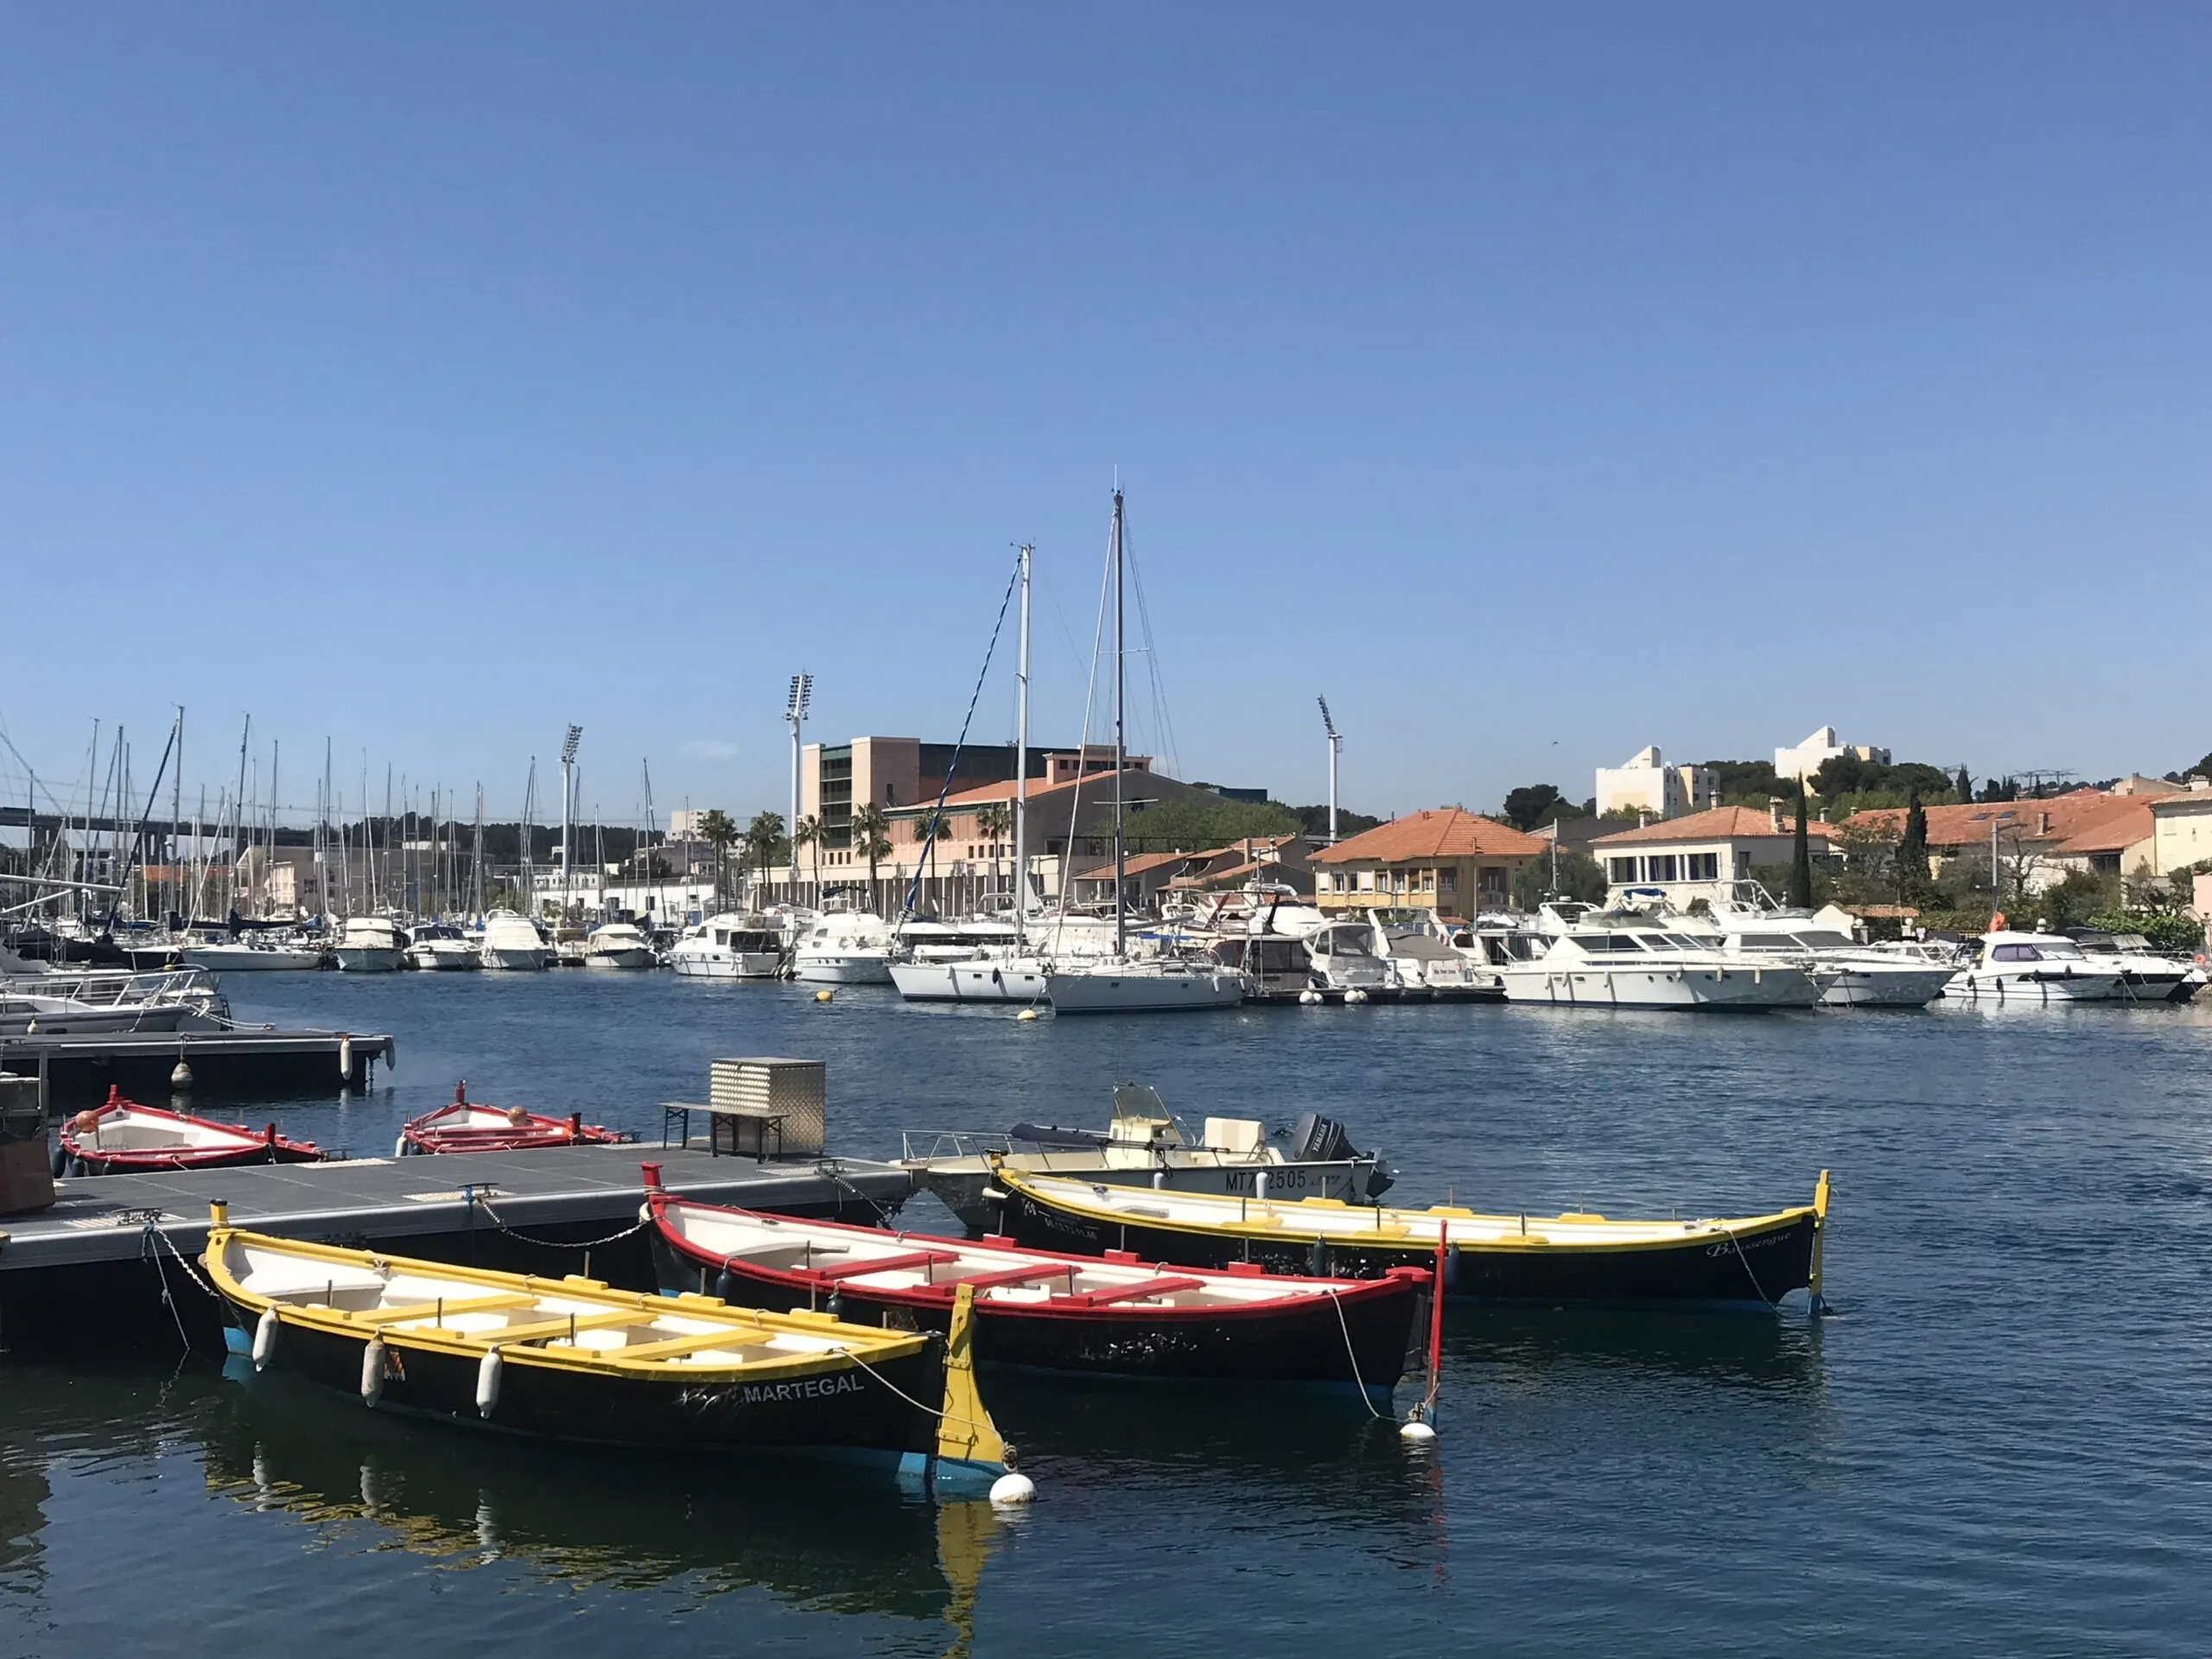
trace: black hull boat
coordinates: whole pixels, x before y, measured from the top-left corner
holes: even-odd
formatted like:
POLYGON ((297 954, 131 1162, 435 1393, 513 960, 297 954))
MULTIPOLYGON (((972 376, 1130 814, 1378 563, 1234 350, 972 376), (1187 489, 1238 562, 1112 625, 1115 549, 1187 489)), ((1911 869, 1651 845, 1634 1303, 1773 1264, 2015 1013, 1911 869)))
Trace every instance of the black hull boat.
POLYGON ((683 1452, 824 1454, 881 1462, 944 1490, 985 1484, 1006 1473, 1003 1448, 973 1386, 967 1297, 953 1308, 949 1336, 856 1327, 823 1314, 741 1312, 712 1299, 620 1293, 588 1279, 545 1280, 276 1239, 229 1229, 219 1206, 202 1264, 230 1313, 230 1345, 260 1369, 273 1365, 381 1409, 550 1440, 683 1452))
POLYGON ((1141 1258, 1208 1269, 1248 1262, 1263 1271, 1365 1278, 1434 1262, 1441 1237, 1446 1298, 1517 1302, 1771 1306, 1800 1287, 1821 1294, 1821 1248, 1830 1190, 1823 1171, 1812 1204, 1749 1218, 1618 1222, 1599 1215, 1486 1216, 1447 1206, 1420 1211, 1344 1205, 1325 1200, 1273 1202, 1118 1188, 1003 1169, 997 1175, 1001 1231, 1023 1247, 1090 1254, 1124 1249, 1141 1258))
POLYGON ((1025 1369, 1166 1379, 1202 1379, 1338 1385, 1386 1400, 1401 1376, 1433 1272, 1404 1263, 1360 1280, 1271 1276, 1241 1264, 1205 1274, 1180 1272, 1117 1250, 1087 1257, 1022 1249, 1004 1239, 970 1241, 782 1217, 686 1201, 661 1192, 648 1166, 650 1234, 659 1285, 667 1294, 706 1294, 738 1305, 785 1310, 823 1308, 854 1323, 893 1329, 946 1331, 960 1287, 972 1292, 978 1362, 1025 1369))

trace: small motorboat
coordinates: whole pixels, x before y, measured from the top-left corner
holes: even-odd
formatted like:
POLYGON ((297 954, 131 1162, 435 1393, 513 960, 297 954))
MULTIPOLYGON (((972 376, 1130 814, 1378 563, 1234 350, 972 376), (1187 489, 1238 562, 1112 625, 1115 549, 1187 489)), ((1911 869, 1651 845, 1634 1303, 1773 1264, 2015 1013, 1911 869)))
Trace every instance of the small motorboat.
POLYGON ((321 1161, 326 1155, 314 1144, 282 1137, 273 1123, 258 1132, 242 1125, 230 1125, 129 1102, 111 1085, 106 1102, 99 1108, 81 1111, 64 1122, 60 1130, 56 1173, 88 1175, 321 1161))
POLYGON ((267 1236, 232 1229, 217 1204, 201 1263, 228 1313, 227 1344, 258 1370, 273 1365, 378 1408, 546 1440, 671 1450, 868 1454, 945 1492, 1005 1476, 1005 1450, 973 1384, 969 1296, 955 1306, 948 1336, 845 1325, 823 1313, 738 1311, 713 1298, 620 1292, 588 1278, 541 1279, 267 1236))
POLYGON ((467 1101, 465 1080, 457 1084, 453 1103, 406 1122, 395 1147, 395 1155, 518 1150, 582 1144, 619 1144, 626 1139, 621 1133, 599 1126, 583 1124, 580 1112, 565 1120, 531 1113, 520 1107, 501 1108, 467 1101))
POLYGON ((1207 1273, 1163 1267, 1117 1250, 1100 1259, 1018 1247, 1001 1238, 970 1241, 780 1217, 690 1201, 662 1190, 658 1164, 644 1165, 657 1278, 664 1294, 704 1293, 740 1306, 819 1309, 869 1325, 945 1330, 958 1292, 973 1295, 977 1361, 1021 1367, 1158 1378, 1209 1378, 1348 1385, 1385 1402, 1403 1370, 1408 1343, 1433 1272, 1408 1266, 1366 1280, 1272 1276, 1247 1263, 1207 1273))
POLYGON ((1246 1261, 1269 1273, 1366 1278, 1433 1262, 1440 1242, 1445 1248, 1444 1292, 1447 1298, 1510 1301, 1771 1306, 1798 1287, 1821 1295, 1821 1253, 1830 1191, 1827 1173, 1821 1173, 1811 1204, 1745 1218, 1619 1220, 1592 1213, 1484 1215, 1450 1205, 1420 1210, 1349 1205, 1332 1199, 1227 1197, 1128 1187, 1027 1172, 1002 1164, 995 1173, 1001 1232, 1020 1244, 1101 1254, 1120 1249, 1142 1259, 1216 1269, 1246 1261))

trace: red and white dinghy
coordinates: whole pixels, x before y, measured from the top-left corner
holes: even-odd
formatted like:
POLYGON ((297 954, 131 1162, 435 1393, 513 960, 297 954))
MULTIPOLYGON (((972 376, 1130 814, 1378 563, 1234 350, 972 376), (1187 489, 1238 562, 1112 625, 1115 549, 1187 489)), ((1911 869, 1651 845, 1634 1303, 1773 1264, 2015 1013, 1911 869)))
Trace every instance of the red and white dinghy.
POLYGON ((1069 1255, 1014 1245, 1005 1238, 958 1239, 766 1214, 684 1200, 660 1188, 658 1165, 645 1165, 657 1279, 663 1292, 712 1294, 726 1302, 778 1311, 813 1308, 856 1324, 945 1330, 959 1286, 971 1287, 976 1358, 1005 1366, 1159 1378, 1224 1379, 1348 1385, 1384 1401, 1403 1374, 1417 1315, 1425 1311, 1431 1272, 1413 1267, 1365 1281, 1270 1275, 1242 1263, 1224 1271, 1158 1266, 1117 1249, 1101 1256, 1069 1255))
POLYGON ((64 1122, 59 1133, 64 1173, 86 1175, 319 1161, 326 1156, 315 1144, 282 1137, 273 1123, 258 1132, 242 1125, 228 1125, 126 1101, 112 1085, 106 1102, 100 1108, 79 1112, 64 1122))
POLYGON ((618 1144, 626 1139, 620 1133, 599 1126, 583 1124, 580 1113, 564 1120, 531 1113, 519 1107, 502 1108, 467 1101, 465 1081, 456 1084, 454 1102, 405 1122, 395 1150, 396 1155, 519 1150, 583 1144, 618 1144))

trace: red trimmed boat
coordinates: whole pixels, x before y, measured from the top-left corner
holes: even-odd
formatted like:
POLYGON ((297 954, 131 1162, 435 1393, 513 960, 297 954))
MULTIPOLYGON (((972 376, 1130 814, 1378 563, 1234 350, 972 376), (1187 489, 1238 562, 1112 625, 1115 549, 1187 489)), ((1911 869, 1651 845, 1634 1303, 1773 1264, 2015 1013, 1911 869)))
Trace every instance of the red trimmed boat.
POLYGON ((685 1200, 660 1188, 658 1165, 645 1165, 657 1281, 666 1294, 709 1294, 726 1302, 776 1311, 819 1310, 851 1323, 902 1329, 945 1331, 960 1287, 971 1288, 978 1361, 1031 1369, 1163 1378, 1286 1382, 1353 1386, 1383 1402, 1404 1372, 1409 1343, 1433 1274, 1416 1267, 1362 1281, 1271 1275, 1244 1263, 1216 1271, 1166 1268, 1118 1250, 1088 1257, 1019 1247, 1005 1238, 958 1239, 777 1216, 685 1200))
POLYGON ((583 1123, 580 1112, 565 1120, 532 1114, 519 1107, 504 1109, 467 1101, 465 1081, 456 1084, 454 1102, 405 1122, 395 1150, 395 1155, 509 1151, 585 1144, 619 1144, 626 1138, 617 1131, 583 1123))
POLYGON ((315 1144, 282 1137, 273 1122, 257 1132, 243 1125, 230 1125, 147 1106, 124 1098, 111 1084, 106 1102, 99 1108, 77 1113, 63 1123, 59 1135, 60 1173, 90 1175, 320 1161, 326 1156, 315 1144))

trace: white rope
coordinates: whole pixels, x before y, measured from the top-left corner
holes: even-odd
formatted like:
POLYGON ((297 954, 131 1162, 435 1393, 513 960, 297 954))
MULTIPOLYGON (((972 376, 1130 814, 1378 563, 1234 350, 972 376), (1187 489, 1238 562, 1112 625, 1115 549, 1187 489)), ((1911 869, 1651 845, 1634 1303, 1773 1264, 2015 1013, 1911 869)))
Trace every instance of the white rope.
POLYGON ((1332 1287, 1326 1293, 1336 1313, 1344 1338, 1354 1378, 1363 1403, 1377 1421, 1395 1421, 1394 1418, 1387 1417, 1376 1409, 1362 1377, 1344 1316, 1343 1313, 1339 1292, 1332 1287))
POLYGON ((1761 1300, 1771 1306, 1772 1300, 1766 1297, 1763 1287, 1732 1227, 1724 1221, 1718 1224, 1734 1248, 1738 1257, 1761 1300))

